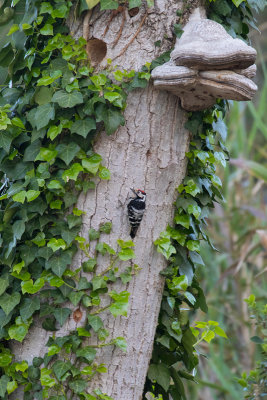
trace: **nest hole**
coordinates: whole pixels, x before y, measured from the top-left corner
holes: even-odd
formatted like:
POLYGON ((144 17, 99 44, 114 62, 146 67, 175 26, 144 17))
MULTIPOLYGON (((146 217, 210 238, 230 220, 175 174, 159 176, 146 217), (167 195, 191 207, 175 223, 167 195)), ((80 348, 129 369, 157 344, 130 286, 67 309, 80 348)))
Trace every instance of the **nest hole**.
POLYGON ((135 7, 133 8, 129 10, 128 9, 128 13, 131 18, 135 16, 139 13, 139 7, 135 7))
POLYGON ((106 43, 102 40, 94 38, 91 39, 87 41, 87 51, 93 65, 98 65, 105 57, 107 53, 107 47, 106 43))

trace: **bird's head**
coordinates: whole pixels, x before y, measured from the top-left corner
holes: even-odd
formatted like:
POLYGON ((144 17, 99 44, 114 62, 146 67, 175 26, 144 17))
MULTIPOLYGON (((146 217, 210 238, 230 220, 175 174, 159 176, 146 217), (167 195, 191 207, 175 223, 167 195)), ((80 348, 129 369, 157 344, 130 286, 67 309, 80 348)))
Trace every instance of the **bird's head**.
POLYGON ((143 199, 145 200, 146 198, 146 194, 143 190, 139 189, 135 189, 131 188, 132 191, 138 198, 143 199))

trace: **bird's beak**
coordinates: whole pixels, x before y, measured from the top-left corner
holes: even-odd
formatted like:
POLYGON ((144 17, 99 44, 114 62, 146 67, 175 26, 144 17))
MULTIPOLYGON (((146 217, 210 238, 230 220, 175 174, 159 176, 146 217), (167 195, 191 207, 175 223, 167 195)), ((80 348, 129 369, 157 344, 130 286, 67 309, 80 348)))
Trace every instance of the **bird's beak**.
POLYGON ((130 188, 132 192, 136 195, 136 191, 132 188, 130 188))

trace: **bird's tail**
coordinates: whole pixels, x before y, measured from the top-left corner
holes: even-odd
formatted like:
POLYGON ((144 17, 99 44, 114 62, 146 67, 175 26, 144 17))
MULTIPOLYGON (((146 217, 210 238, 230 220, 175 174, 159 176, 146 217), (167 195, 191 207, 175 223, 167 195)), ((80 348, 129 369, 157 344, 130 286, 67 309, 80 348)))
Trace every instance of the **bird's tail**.
POLYGON ((131 228, 130 235, 132 239, 134 239, 136 235, 137 229, 138 231, 138 226, 134 226, 132 227, 131 228))

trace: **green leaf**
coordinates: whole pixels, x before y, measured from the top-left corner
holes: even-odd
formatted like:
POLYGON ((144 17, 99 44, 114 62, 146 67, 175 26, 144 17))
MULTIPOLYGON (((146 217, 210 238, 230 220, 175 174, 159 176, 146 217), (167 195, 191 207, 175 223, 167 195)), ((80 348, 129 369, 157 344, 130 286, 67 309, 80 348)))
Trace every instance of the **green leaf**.
POLYGON ((0 305, 7 316, 18 304, 19 304, 21 296, 20 297, 20 293, 16 292, 11 295, 5 293, 1 296, 0 297, 0 305))
POLYGON ((8 394, 11 394, 18 386, 17 382, 14 380, 10 382, 8 382, 7 386, 7 390, 8 394))
POLYGON ((53 313, 56 319, 60 325, 60 326, 64 326, 63 325, 67 319, 70 315, 71 314, 71 310, 68 308, 57 308, 53 313))
POLYGON ((129 248, 125 248, 127 249, 122 249, 118 254, 119 258, 124 261, 125 261, 135 258, 135 254, 133 250, 129 248))
POLYGON ((52 238, 52 240, 51 238, 47 244, 47 247, 50 247, 53 251, 54 252, 60 249, 61 247, 64 250, 66 248, 66 244, 64 240, 62 239, 58 239, 52 238))
POLYGON ((28 331, 28 324, 22 322, 22 321, 17 323, 17 321, 20 317, 19 316, 16 320, 16 325, 9 326, 8 333, 11 339, 14 339, 20 342, 22 342, 26 335, 28 331))
POLYGON ((35 161, 41 160, 39 161, 45 161, 49 162, 53 160, 54 160, 57 155, 57 151, 42 147, 39 152, 37 156, 36 157, 35 161))
POLYGON ((114 292, 116 291, 112 291, 108 293, 111 298, 112 298, 114 302, 109 306, 109 309, 113 316, 116 317, 120 315, 127 316, 128 302, 128 300, 130 293, 126 291, 123 291, 119 293, 114 292))
POLYGON ((68 296, 70 300, 75 307, 77 306, 81 299, 84 294, 84 292, 82 291, 73 291, 68 295, 70 296, 68 296))
POLYGON ((0 379, 0 395, 4 400, 5 396, 7 389, 7 385, 10 379, 7 375, 2 375, 2 377, 0 379))
POLYGON ((58 360, 53 364, 52 369, 58 380, 62 380, 61 379, 66 372, 71 369, 71 364, 70 362, 66 362, 59 360, 58 360))
POLYGON ((98 332, 100 328, 104 327, 103 326, 103 322, 99 316, 95 315, 88 315, 88 322, 91 327, 92 327, 95 332, 98 332))
POLYGON ((119 5, 117 0, 100 0, 101 7, 101 11, 102 10, 117 9, 119 5))
POLYGON ((95 359, 96 353, 96 349, 89 346, 86 346, 76 351, 76 355, 79 357, 83 357, 84 358, 90 363, 95 359))
POLYGON ((61 108, 70 108, 75 106, 75 105, 83 103, 83 97, 81 93, 77 91, 74 91, 70 93, 68 93, 62 90, 59 90, 53 95, 52 100, 53 102, 57 102, 61 108))
POLYGON ((194 215, 197 220, 201 214, 201 209, 200 207, 196 205, 191 205, 191 203, 188 207, 188 212, 189 214, 193 214, 194 215))
MULTIPOLYGON (((214 331, 217 335, 225 338, 228 339, 228 338, 226 334, 223 329, 218 326, 217 325, 214 329, 214 331)), ((261 342, 259 343, 263 343, 263 342, 260 338, 261 342)), ((254 342, 256 341, 254 340, 253 340, 254 342)), ((252 338, 251 339, 252 341, 252 338)))
POLYGON ((170 383, 170 378, 171 378, 169 369, 165 364, 161 363, 162 364, 151 364, 149 367, 148 373, 148 377, 151 381, 155 380, 167 393, 170 383))
MULTIPOLYGON (((223 141, 225 141, 227 137, 227 128, 223 120, 222 119, 218 119, 217 122, 212 122, 212 127, 214 131, 218 133, 223 141)), ((237 0, 239 3, 239 4, 244 0, 237 0)))
POLYGON ((44 285, 45 281, 43 278, 38 278, 33 285, 33 280, 31 279, 27 281, 23 281, 21 284, 22 292, 23 294, 27 293, 34 294, 38 292, 44 285))
POLYGON ((73 142, 71 142, 67 144, 63 143, 57 146, 56 149, 58 152, 58 158, 62 159, 66 164, 67 165, 69 165, 79 151, 80 150, 80 146, 77 144, 73 142))
POLYGON ((66 269, 69 264, 70 266, 71 261, 71 257, 70 257, 69 253, 65 252, 60 253, 62 254, 52 256, 49 260, 47 264, 47 268, 51 268, 54 273, 59 277, 63 277, 62 276, 66 269))
POLYGON ((4 349, 0 354, 0 367, 6 367, 10 364, 11 364, 13 357, 13 356, 8 349, 4 349))
POLYGON ((30 202, 34 200, 40 195, 40 191, 32 190, 30 190, 26 192, 26 197, 29 203, 30 202))
POLYGON ((51 369, 43 368, 41 370, 41 375, 40 379, 42 386, 50 388, 53 387, 56 383, 55 379, 50 377, 50 375, 52 371, 51 369))
POLYGON ((91 337, 91 333, 89 332, 85 329, 81 327, 79 327, 77 328, 78 336, 85 337, 91 337))
POLYGON ((76 133, 86 138, 87 136, 91 131, 96 129, 96 124, 94 119, 89 117, 87 118, 78 120, 74 122, 71 128, 71 132, 74 133, 76 133))
POLYGON ((84 272, 93 272, 96 266, 97 262, 95 258, 92 258, 82 263, 82 268, 84 272))
POLYGON ((111 176, 110 172, 107 168, 100 165, 99 170, 99 175, 100 179, 107 180, 109 180, 111 176))
POLYGON ((87 5, 89 9, 89 10, 96 6, 100 1, 101 0, 86 0, 87 5))
POLYGON ((17 24, 13 24, 10 29, 7 35, 9 36, 13 34, 14 33, 19 30, 19 25, 17 24))
POLYGON ((11 144, 13 139, 11 135, 7 131, 1 130, 0 131, 0 147, 4 149, 6 153, 9 153, 11 144))
POLYGON ((24 191, 21 191, 18 193, 12 196, 12 199, 15 201, 23 204, 25 200, 26 196, 26 191, 22 190, 24 191))
POLYGON ((96 174, 99 168, 102 158, 99 154, 94 154, 88 158, 84 159, 82 159, 82 164, 84 168, 86 171, 91 173, 94 175, 96 174))
POLYGON ((53 93, 53 89, 45 86, 40 86, 36 91, 34 97, 35 102, 40 105, 43 105, 51 102, 52 97, 53 93))
POLYGON ((53 35, 53 25, 52 25, 48 23, 47 23, 40 29, 40 33, 43 35, 53 35))
POLYGON ((27 147, 26 148, 24 152, 23 161, 25 162, 30 161, 34 161, 39 153, 40 151, 41 146, 41 142, 40 140, 36 140, 27 147))
POLYGON ((194 251, 195 251, 199 252, 200 250, 200 242, 197 240, 188 240, 186 244, 186 246, 189 250, 194 251))
POLYGON ((0 296, 4 293, 6 289, 9 285, 9 279, 7 274, 3 275, 0 279, 0 296))
POLYGON ((40 309, 40 299, 37 297, 32 297, 31 299, 29 298, 24 298, 21 304, 20 309, 20 314, 24 322, 26 322, 34 313, 36 311, 40 309))
POLYGON ((142 3, 142 0, 129 0, 129 9, 137 7, 140 7, 142 3))
POLYGON ((176 214, 174 219, 176 224, 179 224, 183 226, 188 229, 189 229, 190 225, 190 219, 189 215, 183 214, 176 214))
POLYGON ((121 348, 125 353, 127 350, 127 343, 125 339, 126 338, 120 337, 118 337, 114 339, 114 342, 115 346, 121 348))
POLYGON ((53 105, 49 103, 47 104, 41 105, 34 109, 35 113, 34 122, 35 120, 35 127, 39 130, 44 127, 52 120, 55 118, 55 110, 53 105))
POLYGON ((78 163, 74 163, 68 170, 65 170, 62 176, 62 179, 66 182, 68 182, 70 179, 76 181, 78 176, 80 172, 84 171, 83 167, 78 163))
POLYGON ((87 386, 87 382, 81 379, 77 379, 69 383, 69 387, 73 390, 73 392, 78 394, 84 391, 87 386))

